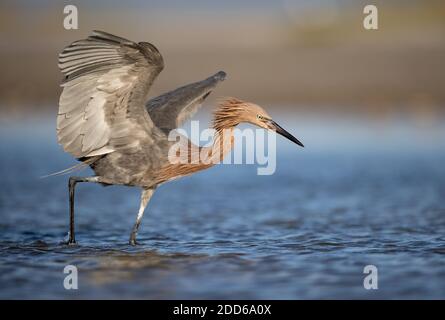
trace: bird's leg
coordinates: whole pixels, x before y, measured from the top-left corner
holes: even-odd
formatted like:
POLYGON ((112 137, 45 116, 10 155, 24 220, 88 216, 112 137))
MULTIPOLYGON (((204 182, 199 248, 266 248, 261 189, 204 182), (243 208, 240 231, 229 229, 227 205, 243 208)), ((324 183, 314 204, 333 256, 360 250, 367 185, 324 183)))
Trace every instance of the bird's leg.
POLYGON ((69 189, 70 214, 70 223, 69 238, 68 243, 69 245, 74 244, 76 243, 75 238, 74 212, 74 203, 75 187, 76 183, 81 182, 99 182, 99 181, 98 177, 71 177, 70 176, 68 185, 69 189))
POLYGON ((140 223, 142 219, 145 209, 149 201, 153 194, 155 189, 153 188, 149 188, 147 189, 143 189, 141 195, 141 199, 140 206, 137 217, 130 236, 129 244, 133 246, 137 244, 136 241, 136 237, 140 223))

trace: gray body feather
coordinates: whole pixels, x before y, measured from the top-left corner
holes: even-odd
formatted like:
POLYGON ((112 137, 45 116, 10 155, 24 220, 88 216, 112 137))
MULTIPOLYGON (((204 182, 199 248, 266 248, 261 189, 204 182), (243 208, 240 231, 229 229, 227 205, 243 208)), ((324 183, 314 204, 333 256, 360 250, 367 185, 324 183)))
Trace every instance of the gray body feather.
POLYGON ((101 31, 95 31, 89 38, 74 42, 63 50, 59 57, 59 66, 65 77, 59 104, 59 111, 57 119, 57 137, 64 150, 77 158, 83 159, 98 158, 90 165, 103 184, 120 184, 154 188, 155 172, 168 163, 168 150, 174 141, 168 141, 167 137, 170 130, 177 128, 194 114, 211 91, 225 76, 225 72, 220 72, 204 80, 181 87, 146 102, 149 90, 154 80, 162 70, 164 65, 161 53, 152 45, 145 42, 136 43, 101 31))

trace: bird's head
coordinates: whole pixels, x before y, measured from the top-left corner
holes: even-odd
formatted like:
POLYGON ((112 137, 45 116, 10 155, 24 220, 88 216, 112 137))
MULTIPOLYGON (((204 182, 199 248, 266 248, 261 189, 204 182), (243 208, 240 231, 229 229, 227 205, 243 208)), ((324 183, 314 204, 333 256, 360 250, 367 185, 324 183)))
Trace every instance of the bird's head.
POLYGON ((300 141, 275 122, 271 117, 263 108, 256 104, 244 101, 234 98, 228 98, 220 103, 220 107, 215 113, 215 126, 217 127, 227 123, 227 122, 234 126, 238 125, 240 123, 249 123, 265 129, 273 131, 285 137, 303 148, 304 146, 300 141))

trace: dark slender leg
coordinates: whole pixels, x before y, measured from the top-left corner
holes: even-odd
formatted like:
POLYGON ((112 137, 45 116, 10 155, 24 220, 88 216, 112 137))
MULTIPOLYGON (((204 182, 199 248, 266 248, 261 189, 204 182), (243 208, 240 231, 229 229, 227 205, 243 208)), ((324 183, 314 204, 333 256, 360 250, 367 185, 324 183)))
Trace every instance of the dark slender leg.
POLYGON ((71 177, 70 176, 68 185, 69 189, 69 199, 70 205, 69 203, 70 215, 70 227, 68 245, 76 244, 75 235, 75 231, 74 210, 74 205, 75 187, 76 183, 81 182, 99 182, 97 177, 71 177))
POLYGON ((69 184, 69 192, 70 220, 70 224, 69 239, 68 244, 74 244, 76 243, 75 239, 75 235, 74 214, 74 197, 76 180, 72 177, 71 178, 70 176, 68 186, 69 184))
POLYGON ((139 211, 137 216, 136 221, 132 229, 132 231, 130 237, 129 244, 133 246, 137 244, 136 239, 137 234, 139 226, 141 222, 144 212, 145 209, 149 201, 153 194, 155 189, 153 188, 149 188, 151 189, 143 189, 141 196, 141 201, 139 211))

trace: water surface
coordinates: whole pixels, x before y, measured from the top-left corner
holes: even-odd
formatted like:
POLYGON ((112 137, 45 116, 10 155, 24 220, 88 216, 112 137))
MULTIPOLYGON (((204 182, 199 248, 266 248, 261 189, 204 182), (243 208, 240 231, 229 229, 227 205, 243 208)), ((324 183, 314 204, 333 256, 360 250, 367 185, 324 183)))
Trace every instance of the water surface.
POLYGON ((308 118, 292 121, 292 117, 279 119, 308 146, 303 150, 279 138, 276 174, 269 176, 258 176, 254 165, 220 166, 160 187, 154 195, 140 229, 139 246, 129 247, 127 241, 139 204, 139 189, 80 184, 77 190, 77 246, 67 246, 61 243, 67 237, 68 223, 67 176, 39 179, 39 176, 65 168, 75 162, 56 145, 53 120, 36 118, 18 122, 2 120, 0 132, 0 298, 183 298, 187 299, 208 298, 238 299, 353 298, 445 298, 445 168, 444 127, 437 124, 426 128, 404 121, 387 125, 354 119, 347 120, 308 118), (79 269, 79 289, 68 291, 63 288, 63 268, 70 263, 79 269), (378 267, 379 290, 363 289, 363 267, 371 264, 378 267))

